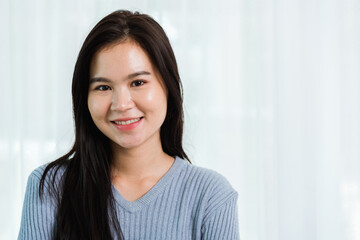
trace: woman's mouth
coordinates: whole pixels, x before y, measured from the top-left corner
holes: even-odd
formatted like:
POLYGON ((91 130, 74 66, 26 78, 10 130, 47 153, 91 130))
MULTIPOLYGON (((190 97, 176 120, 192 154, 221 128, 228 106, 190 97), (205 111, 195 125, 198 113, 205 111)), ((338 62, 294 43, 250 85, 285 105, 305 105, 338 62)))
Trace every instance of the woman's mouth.
POLYGON ((118 130, 123 131, 130 131, 134 129, 142 123, 142 119, 145 117, 140 117, 138 118, 130 119, 126 120, 118 121, 120 120, 115 121, 111 121, 111 122, 118 130))
POLYGON ((118 125, 128 125, 139 121, 144 117, 139 117, 139 118, 127 120, 128 121, 111 121, 114 123, 118 125))

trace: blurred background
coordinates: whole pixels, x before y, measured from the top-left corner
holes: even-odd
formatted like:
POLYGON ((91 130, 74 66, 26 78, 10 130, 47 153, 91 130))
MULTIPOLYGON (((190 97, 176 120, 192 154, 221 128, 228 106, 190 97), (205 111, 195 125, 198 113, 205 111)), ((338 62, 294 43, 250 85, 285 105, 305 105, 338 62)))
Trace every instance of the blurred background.
POLYGON ((164 27, 175 51, 184 87, 185 111, 185 149, 194 164, 216 170, 225 176, 239 193, 238 203, 241 240, 360 240, 360 2, 356 0, 185 0, 174 1, 154 0, 109 1, 101 0, 54 1, 42 0, 1 0, 0 5, 0 122, 0 239, 17 239, 27 178, 33 169, 60 156, 68 151, 74 139, 71 105, 71 85, 72 73, 78 52, 88 32, 102 17, 117 9, 137 10, 152 16, 164 27))

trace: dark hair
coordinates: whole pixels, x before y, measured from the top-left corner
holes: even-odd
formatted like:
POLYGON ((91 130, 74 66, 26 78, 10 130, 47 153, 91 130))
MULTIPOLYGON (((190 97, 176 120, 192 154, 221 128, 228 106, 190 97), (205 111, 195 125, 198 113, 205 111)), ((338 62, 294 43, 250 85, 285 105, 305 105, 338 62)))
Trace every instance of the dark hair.
POLYGON ((47 166, 41 178, 39 196, 43 197, 46 174, 52 175, 49 193, 57 199, 58 209, 54 234, 54 239, 112 239, 111 229, 113 229, 118 239, 123 239, 121 228, 116 215, 114 198, 112 194, 110 171, 110 166, 112 159, 112 154, 108 138, 96 127, 90 115, 87 102, 89 83, 90 63, 95 54, 102 49, 116 43, 127 40, 135 41, 148 55, 152 63, 161 75, 168 94, 167 113, 160 131, 161 143, 164 152, 171 156, 178 156, 187 160, 191 163, 184 151, 182 145, 183 124, 182 87, 175 57, 168 39, 162 27, 148 15, 130 11, 120 10, 112 13, 105 17, 94 27, 86 38, 78 56, 73 75, 72 90, 73 109, 75 125, 75 142, 72 148, 67 154, 52 162, 47 166), (56 175, 61 167, 65 169, 61 179, 61 185, 56 184, 56 175))

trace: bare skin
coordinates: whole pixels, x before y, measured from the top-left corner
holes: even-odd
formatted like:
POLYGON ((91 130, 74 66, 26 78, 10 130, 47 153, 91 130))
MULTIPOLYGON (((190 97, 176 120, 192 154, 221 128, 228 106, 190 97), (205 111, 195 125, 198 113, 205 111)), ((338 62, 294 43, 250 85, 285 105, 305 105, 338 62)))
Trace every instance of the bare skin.
POLYGON ((113 162, 112 171, 112 182, 115 187, 126 200, 131 201, 135 201, 145 195, 167 172, 173 164, 175 159, 163 152, 161 145, 155 144, 151 142, 147 142, 138 149, 132 149, 132 151, 124 151, 113 143, 113 147, 114 155, 121 159, 113 162), (149 158, 144 158, 144 151, 148 153, 149 158), (158 146, 157 150, 154 146, 158 146))
POLYGON ((115 187, 126 200, 131 201, 135 201, 145 195, 166 173, 170 169, 174 162, 174 158, 162 152, 159 156, 145 159, 142 153, 138 156, 131 155, 126 157, 122 154, 121 161, 113 162, 117 165, 113 167, 112 182, 115 187))
POLYGON ((113 156, 111 176, 113 185, 126 200, 135 201, 143 196, 164 176, 174 163, 175 159, 164 152, 162 148, 160 136, 160 128, 165 118, 167 109, 167 94, 159 74, 153 66, 146 53, 135 43, 131 41, 126 41, 104 49, 95 55, 91 65, 88 104, 91 116, 96 126, 110 139, 113 156), (125 123, 128 119, 135 122, 134 127, 124 128, 124 126, 133 124, 125 123))

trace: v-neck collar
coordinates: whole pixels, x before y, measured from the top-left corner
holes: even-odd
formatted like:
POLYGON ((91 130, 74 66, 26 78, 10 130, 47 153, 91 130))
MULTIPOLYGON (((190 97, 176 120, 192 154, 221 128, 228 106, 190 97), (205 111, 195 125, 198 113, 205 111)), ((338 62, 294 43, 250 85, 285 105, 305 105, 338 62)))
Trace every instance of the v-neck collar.
POLYGON ((125 199, 115 187, 112 183, 112 189, 114 197, 118 205, 119 205, 126 210, 130 212, 135 212, 140 210, 147 205, 157 197, 165 188, 172 179, 180 173, 183 168, 187 164, 186 160, 181 159, 180 157, 176 156, 173 164, 167 172, 147 193, 140 198, 134 201, 129 201, 125 199))

